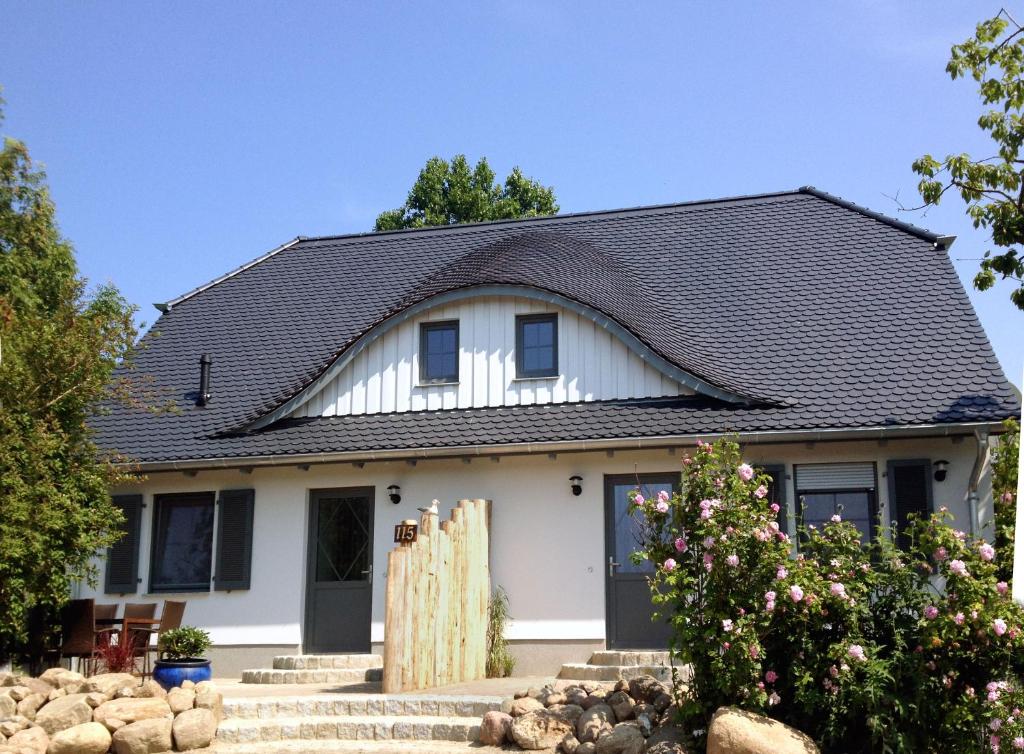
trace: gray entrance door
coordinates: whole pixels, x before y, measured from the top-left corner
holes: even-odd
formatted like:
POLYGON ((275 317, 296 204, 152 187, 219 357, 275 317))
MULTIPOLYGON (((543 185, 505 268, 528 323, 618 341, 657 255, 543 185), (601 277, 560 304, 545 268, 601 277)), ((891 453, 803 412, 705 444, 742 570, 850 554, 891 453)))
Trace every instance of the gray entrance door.
POLYGON ((609 649, 664 649, 668 646, 669 627, 666 621, 652 621, 653 607, 646 578, 654 569, 650 563, 635 565, 629 556, 637 549, 638 531, 637 522, 630 510, 629 492, 639 488, 645 498, 655 497, 660 490, 672 492, 679 486, 680 474, 605 475, 606 559, 606 641, 609 649))
POLYGON ((344 488, 312 491, 310 504, 304 649, 307 653, 366 652, 370 650, 371 596, 372 582, 372 541, 374 488, 344 488))

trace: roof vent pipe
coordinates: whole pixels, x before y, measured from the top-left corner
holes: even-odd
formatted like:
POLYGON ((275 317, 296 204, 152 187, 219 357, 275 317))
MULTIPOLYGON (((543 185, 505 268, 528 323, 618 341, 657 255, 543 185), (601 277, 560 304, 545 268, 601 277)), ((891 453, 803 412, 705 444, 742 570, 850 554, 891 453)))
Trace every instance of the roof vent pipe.
POLYGON ((209 354, 203 353, 200 358, 200 378, 199 393, 196 401, 196 405, 201 407, 207 404, 211 396, 209 391, 210 377, 210 371, 212 360, 209 354))

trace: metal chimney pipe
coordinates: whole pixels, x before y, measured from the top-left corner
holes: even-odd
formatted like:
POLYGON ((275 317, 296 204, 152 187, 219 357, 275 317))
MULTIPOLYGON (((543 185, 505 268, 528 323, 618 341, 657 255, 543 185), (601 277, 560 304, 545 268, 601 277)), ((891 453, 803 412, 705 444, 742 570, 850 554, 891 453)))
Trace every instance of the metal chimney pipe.
POLYGON ((203 353, 200 358, 200 377, 199 394, 195 404, 202 407, 207 404, 211 397, 209 390, 210 380, 210 371, 212 360, 209 354, 203 353))

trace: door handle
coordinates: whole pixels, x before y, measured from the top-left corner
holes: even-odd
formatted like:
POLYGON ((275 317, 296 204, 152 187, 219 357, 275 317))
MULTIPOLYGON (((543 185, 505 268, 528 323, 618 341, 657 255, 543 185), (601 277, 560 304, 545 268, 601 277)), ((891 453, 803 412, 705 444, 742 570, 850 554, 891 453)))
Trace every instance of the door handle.
POLYGON ((622 564, 614 561, 614 556, 609 556, 608 561, 608 569, 609 577, 613 577, 615 572, 615 568, 619 567, 622 564))
POLYGON ((361 575, 367 576, 367 580, 372 580, 373 567, 371 564, 368 569, 361 571, 361 575))

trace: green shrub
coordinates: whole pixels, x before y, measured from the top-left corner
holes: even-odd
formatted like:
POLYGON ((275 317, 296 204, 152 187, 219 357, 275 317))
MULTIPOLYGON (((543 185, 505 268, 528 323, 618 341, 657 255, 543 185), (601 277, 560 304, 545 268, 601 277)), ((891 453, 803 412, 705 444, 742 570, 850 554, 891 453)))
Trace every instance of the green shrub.
POLYGON ((672 625, 671 647, 680 662, 692 665, 693 675, 688 687, 676 686, 682 721, 696 731, 703 731, 716 708, 731 704, 775 717, 811 734, 826 752, 987 752, 993 712, 986 691, 992 683, 1015 689, 1024 667, 1024 614, 1011 600, 1005 583, 998 581, 993 548, 950 528, 946 511, 911 525, 908 550, 898 550, 885 535, 864 544, 857 528, 836 516, 822 528, 801 530, 799 553, 792 558, 790 539, 778 529, 777 514, 767 499, 768 479, 745 464, 735 442, 701 443, 693 457, 685 458, 682 494, 647 500, 635 493, 643 530, 637 560, 650 559, 657 565, 652 580, 654 600, 672 625))
POLYGON ((209 633, 193 626, 185 626, 167 631, 159 638, 159 649, 162 658, 170 660, 197 660, 201 659, 211 644, 209 633))
POLYGON ((507 642, 504 636, 505 626, 510 617, 507 594, 502 587, 498 585, 488 605, 488 619, 486 635, 487 646, 486 669, 487 678, 506 677, 511 676, 515 665, 515 660, 509 652, 507 642))

